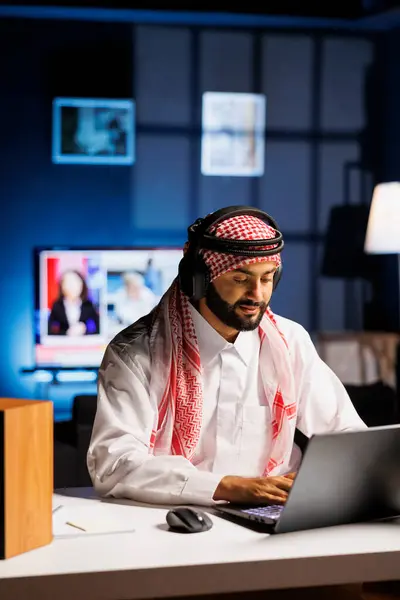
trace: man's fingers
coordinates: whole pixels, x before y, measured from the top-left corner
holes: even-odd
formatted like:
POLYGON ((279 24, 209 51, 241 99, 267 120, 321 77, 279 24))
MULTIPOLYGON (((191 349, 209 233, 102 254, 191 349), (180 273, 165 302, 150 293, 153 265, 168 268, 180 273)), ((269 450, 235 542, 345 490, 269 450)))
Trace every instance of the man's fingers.
POLYGON ((296 477, 297 473, 295 472, 290 472, 292 473, 288 473, 284 475, 284 477, 289 479, 294 480, 296 477))
POLYGON ((266 490, 266 492, 268 495, 270 494, 274 496, 286 499, 288 496, 288 492, 283 489, 282 489, 279 487, 274 486, 272 489, 268 490, 266 490))
POLYGON ((288 496, 284 497, 278 496, 272 494, 268 494, 268 498, 267 496, 266 501, 269 504, 277 504, 282 505, 286 503, 287 497, 288 496))
POLYGON ((291 487, 292 487, 293 481, 292 479, 284 477, 277 477, 274 483, 276 487, 282 490, 289 491, 290 491, 291 487))
POLYGON ((279 487, 272 482, 268 482, 258 488, 257 492, 254 497, 254 500, 264 503, 269 501, 270 497, 278 498, 284 501, 287 499, 288 493, 284 490, 279 487))
POLYGON ((270 489, 266 489, 265 497, 268 504, 285 504, 288 498, 292 482, 290 480, 290 483, 286 482, 286 485, 288 485, 288 490, 283 489, 279 486, 275 485, 272 488, 270 484, 270 489))

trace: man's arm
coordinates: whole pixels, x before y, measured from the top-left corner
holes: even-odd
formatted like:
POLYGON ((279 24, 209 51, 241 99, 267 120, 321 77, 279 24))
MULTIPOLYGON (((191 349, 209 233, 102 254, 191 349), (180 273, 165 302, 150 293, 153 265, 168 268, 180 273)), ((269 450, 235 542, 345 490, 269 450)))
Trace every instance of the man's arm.
POLYGON ((128 498, 143 502, 163 504, 199 504, 210 505, 217 501, 260 503, 284 503, 292 483, 292 477, 250 478, 216 474, 199 470, 182 456, 162 455, 153 456, 150 449, 150 441, 157 407, 151 405, 149 394, 149 379, 150 365, 145 351, 136 363, 122 350, 115 351, 110 345, 106 351, 99 373, 97 410, 87 459, 88 469, 95 489, 100 495, 128 498))
POLYGON ((225 476, 219 484, 214 494, 214 500, 228 501, 243 504, 284 504, 286 501, 296 475, 295 473, 289 473, 283 476, 271 477, 261 477, 249 478, 238 476, 225 476))
POLYGON ((142 356, 142 361, 136 361, 128 356, 124 350, 116 350, 109 346, 106 351, 99 373, 97 410, 87 459, 88 469, 96 491, 102 495, 127 498, 144 502, 166 504, 192 503, 205 505, 213 503, 212 497, 222 477, 212 473, 200 471, 192 465, 190 461, 181 456, 163 455, 154 456, 150 449, 150 440, 158 407, 151 405, 149 394, 149 381, 150 365, 147 356, 142 356))
MULTIPOLYGON (((298 414, 297 427, 308 437, 314 434, 362 429, 367 427, 358 415, 344 387, 332 370, 321 360, 307 332, 299 324, 284 322, 282 329, 288 341, 293 360, 294 375, 298 400, 298 414)), ((222 499, 252 504, 257 503, 285 503, 288 493, 292 486, 295 474, 291 473, 281 477, 255 478, 227 477, 223 478, 215 493, 215 500, 222 499)))

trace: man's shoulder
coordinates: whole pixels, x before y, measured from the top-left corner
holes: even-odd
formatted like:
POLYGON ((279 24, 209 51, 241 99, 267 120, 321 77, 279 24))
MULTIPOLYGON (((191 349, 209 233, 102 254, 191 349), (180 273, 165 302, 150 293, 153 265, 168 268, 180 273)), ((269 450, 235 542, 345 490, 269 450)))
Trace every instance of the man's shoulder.
POLYGON ((290 319, 274 313, 274 317, 276 321, 278 328, 284 336, 290 346, 292 344, 309 344, 311 340, 310 341, 310 336, 306 329, 299 323, 290 319))
POLYGON ((149 337, 150 319, 148 314, 134 323, 130 325, 118 333, 108 344, 107 348, 121 357, 126 356, 131 358, 137 355, 149 354, 149 337))
POLYGON ((285 338, 294 365, 297 369, 301 369, 316 357, 316 349, 309 333, 300 323, 279 315, 274 315, 279 329, 285 338))

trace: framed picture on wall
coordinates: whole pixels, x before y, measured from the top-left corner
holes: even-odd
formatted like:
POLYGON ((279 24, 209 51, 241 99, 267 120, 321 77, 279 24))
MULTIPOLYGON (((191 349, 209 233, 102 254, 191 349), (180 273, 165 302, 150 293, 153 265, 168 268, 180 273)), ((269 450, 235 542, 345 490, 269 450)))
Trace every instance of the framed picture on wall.
POLYGON ((201 169, 202 175, 231 176, 262 176, 264 172, 264 147, 266 104, 266 96, 259 94, 212 92, 205 92, 203 96, 202 109, 202 138, 201 169))
POLYGON ((134 101, 130 99, 117 99, 61 98, 54 98, 53 105, 52 134, 52 161, 57 164, 85 164, 130 165, 134 163, 135 156, 134 149, 134 101))

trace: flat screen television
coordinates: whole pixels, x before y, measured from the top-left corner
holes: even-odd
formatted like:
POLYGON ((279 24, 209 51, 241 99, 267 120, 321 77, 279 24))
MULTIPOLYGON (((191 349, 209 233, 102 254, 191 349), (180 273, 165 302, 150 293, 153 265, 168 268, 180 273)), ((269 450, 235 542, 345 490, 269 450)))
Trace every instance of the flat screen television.
POLYGON ((177 275, 179 262, 182 256, 182 249, 172 248, 70 248, 38 248, 34 249, 35 267, 35 356, 34 363, 36 368, 90 368, 99 366, 107 344, 118 332, 152 310, 177 275))
POLYGON ((130 165, 134 163, 134 109, 135 105, 133 99, 65 98, 59 97, 54 99, 53 104, 52 133, 52 161, 57 164, 77 164, 130 165))

